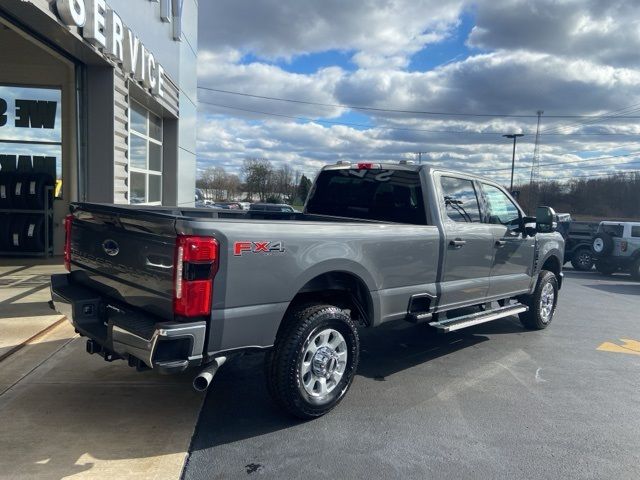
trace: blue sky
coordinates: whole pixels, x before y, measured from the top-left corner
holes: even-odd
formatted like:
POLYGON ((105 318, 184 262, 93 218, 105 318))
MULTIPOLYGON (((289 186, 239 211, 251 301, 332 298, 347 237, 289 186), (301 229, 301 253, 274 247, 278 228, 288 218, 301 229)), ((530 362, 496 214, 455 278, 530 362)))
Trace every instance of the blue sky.
MULTIPOLYGON (((517 156, 520 167, 531 164, 537 109, 542 109, 541 163, 555 163, 540 170, 544 178, 567 178, 581 171, 598 173, 635 168, 633 156, 582 164, 574 160, 634 152, 640 130, 636 119, 622 118, 640 112, 640 102, 639 35, 640 5, 617 0, 604 3, 596 0, 485 0, 371 0, 367 2, 252 0, 222 0, 200 3, 199 85, 233 92, 199 91, 198 169, 219 165, 236 172, 245 157, 269 158, 275 166, 286 164, 310 175, 331 159, 392 160, 411 158, 417 150, 433 163, 506 177, 502 169, 510 164, 511 144, 498 133, 526 132, 526 136, 519 140, 517 156), (380 109, 480 114, 489 116, 453 116, 350 109, 330 105, 369 106, 380 109), (616 111, 617 118, 551 118, 562 114, 595 116, 616 111), (307 104, 243 96, 239 93, 311 102, 307 104), (216 107, 211 103, 229 106, 235 109, 216 107), (610 135, 582 135, 605 132, 610 135)), ((527 178, 527 168, 519 168, 521 179, 527 178)))

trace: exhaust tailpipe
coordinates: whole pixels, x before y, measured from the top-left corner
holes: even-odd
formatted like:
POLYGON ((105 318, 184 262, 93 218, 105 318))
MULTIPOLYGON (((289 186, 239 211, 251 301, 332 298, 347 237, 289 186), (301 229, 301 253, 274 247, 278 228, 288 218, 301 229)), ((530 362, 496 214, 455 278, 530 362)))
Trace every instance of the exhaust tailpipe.
POLYGON ((193 382, 193 386, 196 391, 203 392, 207 390, 212 380, 220 366, 222 366, 226 361, 228 357, 223 357, 225 356, 216 358, 207 366, 194 378, 193 382))

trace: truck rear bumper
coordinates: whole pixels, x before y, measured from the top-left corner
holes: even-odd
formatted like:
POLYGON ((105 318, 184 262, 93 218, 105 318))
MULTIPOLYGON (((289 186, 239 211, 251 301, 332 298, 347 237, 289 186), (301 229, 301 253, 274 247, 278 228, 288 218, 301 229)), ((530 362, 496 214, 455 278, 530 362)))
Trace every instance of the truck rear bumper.
POLYGON ((109 360, 117 358, 127 359, 131 365, 139 365, 139 362, 162 373, 178 373, 192 366, 200 365, 202 361, 206 334, 206 321, 188 323, 168 322, 117 303, 84 286, 73 282, 71 274, 58 274, 51 277, 51 292, 53 309, 66 316, 78 333, 89 338, 88 349, 91 353, 99 353, 109 360))

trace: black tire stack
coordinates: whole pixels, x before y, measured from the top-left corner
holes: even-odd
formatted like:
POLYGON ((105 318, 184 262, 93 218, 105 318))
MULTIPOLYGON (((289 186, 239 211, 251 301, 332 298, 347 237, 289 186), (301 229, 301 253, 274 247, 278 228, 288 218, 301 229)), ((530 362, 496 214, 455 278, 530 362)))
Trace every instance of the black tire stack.
MULTIPOLYGON (((46 252, 48 246, 45 243, 45 217, 53 205, 52 190, 47 190, 48 186, 54 187, 54 178, 50 174, 34 170, 30 156, 20 156, 16 165, 16 156, 2 155, 0 159, 0 252, 11 254, 46 252)), ((49 221, 49 240, 51 243, 53 222, 49 221)))

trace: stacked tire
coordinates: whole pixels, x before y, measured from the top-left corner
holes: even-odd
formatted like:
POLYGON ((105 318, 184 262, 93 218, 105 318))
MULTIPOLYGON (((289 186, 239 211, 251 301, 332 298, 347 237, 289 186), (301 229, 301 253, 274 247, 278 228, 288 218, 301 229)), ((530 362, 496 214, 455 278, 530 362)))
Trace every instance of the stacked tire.
MULTIPOLYGON (((52 207, 52 190, 47 190, 47 186, 54 186, 54 180, 52 176, 44 173, 17 171, 0 171, 0 252, 6 252, 11 254, 43 252, 46 250, 45 239, 45 210, 52 207)), ((49 238, 52 239, 52 222, 49 222, 50 227, 49 238)))

